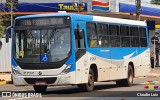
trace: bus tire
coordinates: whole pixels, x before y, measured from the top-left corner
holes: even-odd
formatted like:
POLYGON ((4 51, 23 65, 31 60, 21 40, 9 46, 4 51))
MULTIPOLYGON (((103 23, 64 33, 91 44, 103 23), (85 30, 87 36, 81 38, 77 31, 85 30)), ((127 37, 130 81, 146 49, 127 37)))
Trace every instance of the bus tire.
POLYGON ((34 85, 33 87, 36 93, 45 93, 47 89, 47 85, 34 85))
POLYGON ((128 67, 128 75, 127 79, 124 79, 116 81, 116 85, 119 86, 125 86, 129 87, 133 85, 133 78, 134 76, 133 69, 130 64, 128 67))
POLYGON ((94 73, 92 69, 90 69, 89 72, 88 79, 88 83, 82 84, 78 84, 78 87, 83 91, 89 92, 93 91, 94 87, 94 73))
POLYGON ((116 85, 119 87, 123 86, 123 80, 118 80, 117 82, 116 80, 116 85))
POLYGON ((11 73, 11 82, 9 83, 13 84, 13 75, 11 73))

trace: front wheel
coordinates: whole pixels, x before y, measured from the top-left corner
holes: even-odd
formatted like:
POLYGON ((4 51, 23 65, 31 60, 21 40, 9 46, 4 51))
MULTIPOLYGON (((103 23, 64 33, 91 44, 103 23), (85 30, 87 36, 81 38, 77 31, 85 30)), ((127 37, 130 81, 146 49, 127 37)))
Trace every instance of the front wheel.
POLYGON ((34 85, 33 87, 36 93, 45 93, 47 89, 47 85, 42 86, 44 85, 34 85))
POLYGON ((93 91, 94 87, 94 73, 92 69, 90 69, 88 77, 88 83, 82 84, 78 84, 78 87, 84 91, 90 92, 93 91))

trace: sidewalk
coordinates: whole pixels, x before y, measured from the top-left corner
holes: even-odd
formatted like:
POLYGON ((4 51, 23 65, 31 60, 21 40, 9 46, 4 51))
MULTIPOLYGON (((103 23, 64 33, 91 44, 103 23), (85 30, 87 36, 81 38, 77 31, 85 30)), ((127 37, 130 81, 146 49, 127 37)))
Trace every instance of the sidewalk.
POLYGON ((0 73, 0 85, 3 84, 7 84, 12 83, 11 80, 11 73, 0 73))
MULTIPOLYGON (((3 84, 11 84, 12 83, 11 80, 11 73, 0 73, 0 85, 3 84)), ((147 75, 145 77, 141 77, 141 78, 150 77, 160 77, 160 67, 156 67, 155 69, 151 69, 151 72, 147 75)))
POLYGON ((155 67, 155 69, 151 69, 151 72, 147 75, 145 76, 148 77, 160 77, 160 67, 155 67))

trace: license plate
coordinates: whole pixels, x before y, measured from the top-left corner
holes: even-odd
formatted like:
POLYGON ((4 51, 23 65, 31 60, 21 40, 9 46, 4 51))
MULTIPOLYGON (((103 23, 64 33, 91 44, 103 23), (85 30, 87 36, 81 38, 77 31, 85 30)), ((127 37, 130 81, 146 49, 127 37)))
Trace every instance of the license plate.
POLYGON ((34 84, 37 85, 46 85, 46 82, 44 81, 38 81, 34 84))

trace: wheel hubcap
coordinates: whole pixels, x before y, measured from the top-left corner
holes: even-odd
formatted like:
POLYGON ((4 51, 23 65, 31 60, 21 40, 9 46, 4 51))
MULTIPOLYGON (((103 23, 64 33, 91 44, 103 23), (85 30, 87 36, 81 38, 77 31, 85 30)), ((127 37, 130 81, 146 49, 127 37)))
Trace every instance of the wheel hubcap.
POLYGON ((131 84, 133 77, 132 79, 132 74, 130 74, 129 77, 129 81, 131 84))
POLYGON ((89 74, 89 77, 88 86, 91 87, 93 86, 94 82, 93 76, 89 74))

